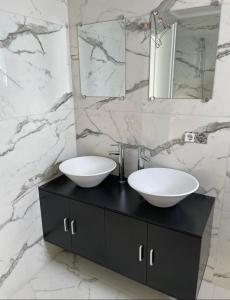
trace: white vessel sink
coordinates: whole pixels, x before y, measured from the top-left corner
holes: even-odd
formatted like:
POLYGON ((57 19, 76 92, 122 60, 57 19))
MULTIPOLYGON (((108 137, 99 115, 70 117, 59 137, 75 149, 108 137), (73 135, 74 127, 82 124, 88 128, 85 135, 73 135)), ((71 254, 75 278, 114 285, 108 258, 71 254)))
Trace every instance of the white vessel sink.
POLYGON ((170 207, 175 205, 185 198, 185 197, 194 192, 199 188, 199 183, 195 177, 182 171, 172 169, 164 168, 149 168, 134 172, 128 177, 128 181, 129 185, 139 193, 147 201, 151 204, 158 207, 170 207))
POLYGON ((59 169, 63 173, 79 186, 86 188, 94 187, 100 184, 116 167, 116 162, 109 158, 97 156, 86 156, 80 157, 70 159, 60 164, 59 169))

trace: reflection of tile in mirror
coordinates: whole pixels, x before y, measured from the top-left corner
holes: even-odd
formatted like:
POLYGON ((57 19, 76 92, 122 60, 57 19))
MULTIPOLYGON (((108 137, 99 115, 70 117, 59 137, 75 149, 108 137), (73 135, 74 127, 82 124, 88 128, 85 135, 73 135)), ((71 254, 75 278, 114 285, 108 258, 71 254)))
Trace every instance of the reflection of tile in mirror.
POLYGON ((151 43, 150 82, 150 91, 149 96, 154 98, 195 99, 201 99, 206 102, 212 98, 215 70, 218 38, 220 17, 220 6, 204 6, 197 8, 192 8, 180 10, 175 10, 162 14, 152 14, 151 17, 152 26, 151 43), (172 28, 177 25, 175 34, 171 34, 172 28), (162 24, 168 25, 163 29, 162 24))
POLYGON ((219 14, 214 14, 212 15, 206 15, 190 17, 181 19, 178 25, 177 36, 175 61, 173 98, 186 98, 209 99, 212 97, 212 90, 214 77, 216 58, 217 43, 219 26, 219 14))
POLYGON ((80 61, 81 89, 81 94, 87 96, 97 96, 120 97, 125 96, 125 22, 122 20, 103 22, 79 26, 78 30, 80 61))

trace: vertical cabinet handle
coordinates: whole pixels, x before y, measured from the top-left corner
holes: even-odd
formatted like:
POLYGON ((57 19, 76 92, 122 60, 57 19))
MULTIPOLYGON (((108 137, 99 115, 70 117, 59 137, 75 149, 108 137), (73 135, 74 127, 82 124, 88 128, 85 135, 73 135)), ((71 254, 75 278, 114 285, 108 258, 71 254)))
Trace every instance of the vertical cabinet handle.
POLYGON ((142 262, 143 260, 143 245, 140 245, 139 248, 139 262, 142 262))
POLYGON ((68 218, 64 218, 64 231, 67 232, 69 231, 68 224, 68 218))
POLYGON ((71 234, 74 235, 76 234, 76 229, 75 222, 73 219, 71 222, 71 234))
POLYGON ((150 251, 150 263, 149 261, 151 267, 152 266, 154 265, 154 251, 152 248, 150 251))

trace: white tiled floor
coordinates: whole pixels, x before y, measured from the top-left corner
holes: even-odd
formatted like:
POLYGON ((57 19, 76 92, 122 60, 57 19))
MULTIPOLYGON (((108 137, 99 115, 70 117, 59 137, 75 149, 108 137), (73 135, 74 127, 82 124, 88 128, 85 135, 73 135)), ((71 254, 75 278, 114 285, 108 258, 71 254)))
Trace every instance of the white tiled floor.
MULTIPOLYGON (((129 279, 89 261, 69 253, 60 252, 54 260, 49 263, 46 267, 34 276, 30 282, 15 293, 12 297, 14 299, 173 299, 161 293, 129 279)), ((224 289, 210 282, 203 281, 201 287, 199 295, 199 299, 230 299, 230 289, 224 289)))

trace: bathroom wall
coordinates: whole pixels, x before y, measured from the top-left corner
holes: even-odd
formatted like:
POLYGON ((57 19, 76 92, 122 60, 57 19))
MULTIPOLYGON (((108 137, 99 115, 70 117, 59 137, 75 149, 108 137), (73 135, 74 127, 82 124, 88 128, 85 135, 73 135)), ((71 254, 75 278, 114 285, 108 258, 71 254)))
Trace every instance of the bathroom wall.
POLYGON ((0 298, 5 299, 12 296, 16 291, 26 284, 30 284, 30 278, 40 270, 58 253, 59 249, 51 246, 45 245, 42 239, 42 231, 37 186, 53 177, 57 174, 57 162, 76 155, 75 127, 70 69, 68 33, 67 2, 60 0, 19 0, 0 0, 0 298))
POLYGON ((170 167, 184 170, 196 176, 199 180, 201 186, 199 192, 216 197, 211 253, 206 272, 205 278, 210 284, 210 290, 214 285, 230 289, 230 261, 228 257, 230 250, 230 237, 229 233, 230 219, 230 104, 229 98, 230 92, 229 80, 230 76, 230 42, 229 38, 230 22, 230 0, 224 0, 222 9, 213 99, 205 103, 199 100, 167 100, 163 99, 150 102, 148 98, 149 52, 149 32, 144 29, 144 22, 149 20, 149 12, 157 7, 162 11, 169 8, 176 9, 207 5, 216 5, 218 1, 212 0, 186 0, 182 1, 158 0, 95 0, 91 1, 79 0, 69 0, 70 31, 72 66, 74 90, 77 132, 77 146, 79 155, 92 154, 108 155, 111 143, 118 142, 126 143, 128 147, 126 154, 126 175, 137 169, 137 154, 136 145, 143 144, 146 148, 146 154, 151 161, 146 166, 157 166, 170 167), (77 22, 88 23, 114 19, 121 15, 125 16, 127 21, 126 70, 126 95, 125 100, 114 98, 90 98, 82 99, 80 95, 78 50, 77 43, 77 22), (185 131, 194 131, 203 132, 208 135, 208 145, 184 144, 183 135, 185 131))

